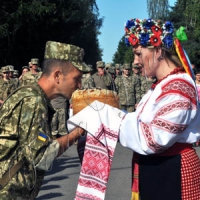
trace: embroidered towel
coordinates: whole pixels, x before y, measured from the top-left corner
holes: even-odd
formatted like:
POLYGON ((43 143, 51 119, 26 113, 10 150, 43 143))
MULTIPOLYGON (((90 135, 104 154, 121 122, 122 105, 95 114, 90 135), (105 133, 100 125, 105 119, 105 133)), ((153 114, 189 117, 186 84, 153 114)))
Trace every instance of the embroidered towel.
POLYGON ((80 126, 88 131, 87 136, 85 150, 81 170, 78 182, 78 185, 75 197, 75 200, 87 199, 100 200, 104 200, 105 196, 106 189, 113 157, 118 137, 120 124, 125 114, 124 112, 118 109, 98 101, 94 101, 94 102, 85 108, 77 114, 68 120, 68 125, 75 126, 80 126))

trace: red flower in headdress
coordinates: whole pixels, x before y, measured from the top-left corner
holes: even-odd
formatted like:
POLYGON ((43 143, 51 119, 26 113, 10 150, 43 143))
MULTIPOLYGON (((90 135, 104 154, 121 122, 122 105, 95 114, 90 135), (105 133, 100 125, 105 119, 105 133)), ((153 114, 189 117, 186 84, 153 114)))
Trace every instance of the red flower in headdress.
POLYGON ((161 45, 161 40, 159 35, 152 35, 150 39, 150 41, 151 45, 156 47, 161 45))
POLYGON ((162 34, 162 30, 157 26, 155 26, 155 25, 151 27, 151 29, 153 33, 153 34, 161 36, 160 35, 162 34))
POLYGON ((130 34, 130 37, 128 39, 131 45, 136 46, 134 45, 138 44, 139 40, 138 39, 134 34, 130 34))
POLYGON ((138 19, 134 20, 138 23, 140 23, 140 20, 138 19))

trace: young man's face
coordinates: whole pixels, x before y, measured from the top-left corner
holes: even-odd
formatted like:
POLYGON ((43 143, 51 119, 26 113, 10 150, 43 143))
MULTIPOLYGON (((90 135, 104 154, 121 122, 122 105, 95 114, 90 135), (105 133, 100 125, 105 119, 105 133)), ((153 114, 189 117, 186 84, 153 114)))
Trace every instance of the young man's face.
POLYGON ((104 72, 105 68, 103 67, 97 67, 98 74, 101 76, 103 76, 105 71, 104 72))
POLYGON ((200 73, 199 73, 197 74, 196 75, 196 81, 200 82, 200 73))
POLYGON ((32 64, 31 67, 32 65, 32 69, 37 70, 38 68, 38 64, 32 64))
POLYGON ((7 71, 8 72, 3 72, 2 75, 3 75, 3 79, 9 79, 9 72, 7 71))
POLYGON ((81 87, 81 84, 82 72, 77 69, 78 68, 73 67, 73 69, 68 73, 66 75, 62 73, 60 75, 58 87, 59 92, 68 99, 70 99, 72 95, 73 92, 77 89, 81 87))

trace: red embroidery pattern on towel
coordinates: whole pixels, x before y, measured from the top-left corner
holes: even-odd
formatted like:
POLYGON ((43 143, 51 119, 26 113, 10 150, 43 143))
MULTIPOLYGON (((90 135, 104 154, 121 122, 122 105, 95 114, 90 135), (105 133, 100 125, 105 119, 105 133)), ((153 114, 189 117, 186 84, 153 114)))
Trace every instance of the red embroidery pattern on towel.
POLYGON ((97 200, 100 198, 97 196, 95 196, 95 192, 91 195, 86 192, 85 194, 84 191, 86 191, 90 189, 94 189, 97 190, 102 193, 105 193, 109 176, 109 174, 112 162, 115 146, 112 147, 108 145, 105 145, 99 141, 104 138, 117 142, 118 137, 118 133, 111 130, 107 128, 102 124, 101 126, 95 134, 95 138, 89 134, 87 135, 87 139, 81 171, 78 183, 78 185, 83 187, 86 189, 83 191, 79 191, 79 189, 77 189, 76 196, 75 200, 82 199, 93 199, 97 200))

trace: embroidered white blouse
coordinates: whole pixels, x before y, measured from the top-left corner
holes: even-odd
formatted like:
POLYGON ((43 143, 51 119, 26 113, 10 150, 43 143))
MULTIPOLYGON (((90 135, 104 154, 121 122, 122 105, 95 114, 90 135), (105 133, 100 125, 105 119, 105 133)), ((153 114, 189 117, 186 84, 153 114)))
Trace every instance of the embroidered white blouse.
POLYGON ((126 114, 125 119, 121 122, 119 139, 122 145, 129 148, 138 153, 145 155, 159 153, 167 149, 177 142, 182 143, 193 143, 200 140, 200 114, 196 87, 194 82, 188 74, 185 73, 181 74, 176 74, 168 76, 167 78, 163 80, 156 86, 154 90, 150 89, 137 106, 136 112, 126 114))

